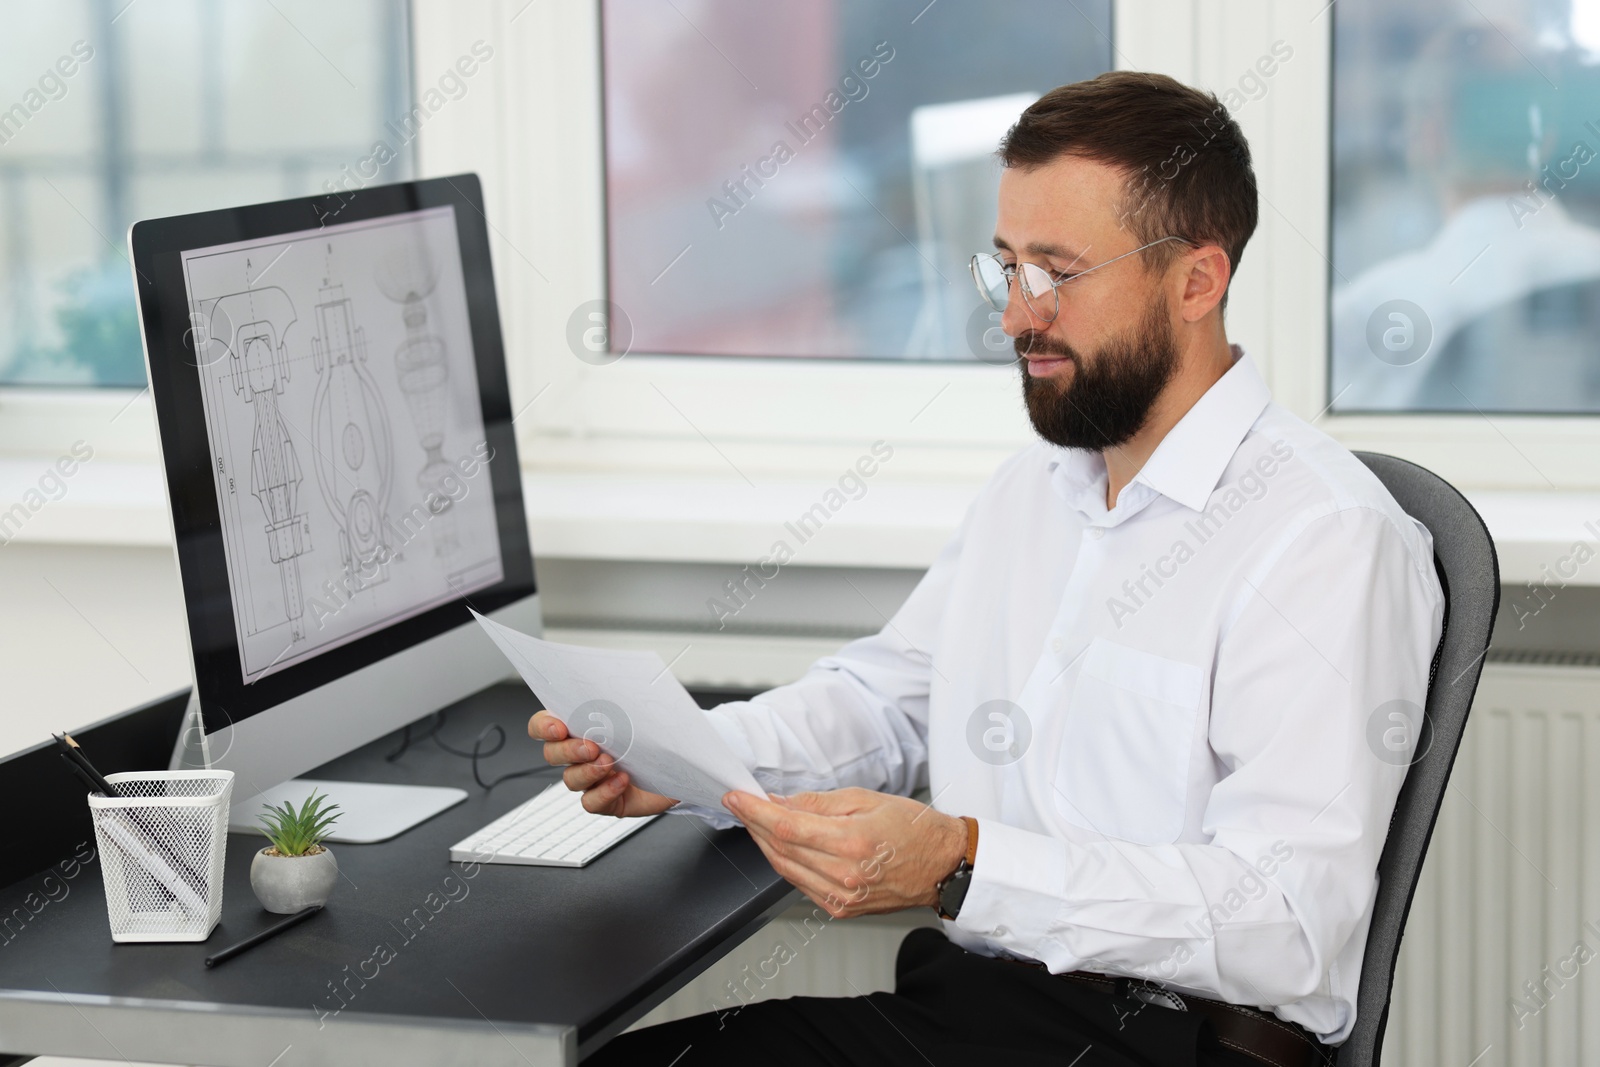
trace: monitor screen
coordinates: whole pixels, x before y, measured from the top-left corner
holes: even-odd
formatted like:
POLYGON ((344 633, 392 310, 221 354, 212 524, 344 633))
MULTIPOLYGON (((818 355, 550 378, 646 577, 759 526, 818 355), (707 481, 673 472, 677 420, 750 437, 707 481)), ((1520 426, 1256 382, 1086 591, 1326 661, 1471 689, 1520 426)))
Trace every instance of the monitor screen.
POLYGON ((181 253, 218 502, 242 679, 248 683, 499 581, 504 573, 484 458, 487 454, 454 209, 449 206, 190 250, 181 253))
POLYGON ((468 606, 487 615, 536 595, 482 189, 469 173, 139 222, 130 231, 130 246, 200 703, 208 731, 217 731, 335 683, 472 622, 468 606))

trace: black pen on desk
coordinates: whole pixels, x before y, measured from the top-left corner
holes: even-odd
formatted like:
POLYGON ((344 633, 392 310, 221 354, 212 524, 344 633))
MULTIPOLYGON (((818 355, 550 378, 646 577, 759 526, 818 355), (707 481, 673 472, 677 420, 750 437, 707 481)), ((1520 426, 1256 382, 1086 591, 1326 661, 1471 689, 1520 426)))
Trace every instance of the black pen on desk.
POLYGON ((76 741, 69 734, 56 735, 58 748, 67 755, 96 783, 96 788, 107 797, 117 797, 121 795, 119 790, 107 780, 89 760, 76 741))
POLYGON ((211 968, 267 940, 305 920, 322 909, 323 905, 312 905, 302 910, 290 915, 271 926, 211 956, 206 957, 204 961, 206 967, 211 968))

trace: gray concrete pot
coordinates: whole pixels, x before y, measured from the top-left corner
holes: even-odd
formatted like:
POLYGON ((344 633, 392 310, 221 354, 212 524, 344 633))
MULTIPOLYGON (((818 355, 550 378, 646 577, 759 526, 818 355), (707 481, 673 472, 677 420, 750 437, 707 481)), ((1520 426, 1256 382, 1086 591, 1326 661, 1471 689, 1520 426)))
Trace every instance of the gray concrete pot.
POLYGON ((292 914, 313 905, 325 905, 338 877, 337 862, 332 851, 323 846, 321 852, 302 856, 285 856, 270 854, 266 847, 258 851, 253 858, 250 874, 251 886, 266 911, 282 914, 292 914))

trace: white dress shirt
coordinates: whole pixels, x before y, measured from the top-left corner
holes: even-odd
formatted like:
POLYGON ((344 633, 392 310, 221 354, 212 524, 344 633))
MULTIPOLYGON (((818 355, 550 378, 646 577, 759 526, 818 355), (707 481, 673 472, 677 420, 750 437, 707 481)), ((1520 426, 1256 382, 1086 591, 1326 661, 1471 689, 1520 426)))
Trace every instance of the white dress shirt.
MULTIPOLYGON (((1349 1035, 1376 886, 1376 867, 1407 761, 1393 753, 1392 730, 1423 703, 1444 609, 1429 536, 1347 450, 1273 402, 1255 367, 1235 346, 1235 364, 1173 428, 1109 511, 1102 456, 1038 443, 1007 460, 978 495, 953 538, 885 629, 819 661, 798 681, 709 713, 767 790, 780 793, 854 786, 907 795, 927 783, 937 810, 979 819, 975 870, 959 918, 944 925, 951 939, 976 953, 1034 958, 1054 972, 1082 969, 1151 979, 1176 990, 1269 1009, 1334 1043, 1349 1035)), ((735 824, 726 812, 689 809, 723 827, 735 824)))

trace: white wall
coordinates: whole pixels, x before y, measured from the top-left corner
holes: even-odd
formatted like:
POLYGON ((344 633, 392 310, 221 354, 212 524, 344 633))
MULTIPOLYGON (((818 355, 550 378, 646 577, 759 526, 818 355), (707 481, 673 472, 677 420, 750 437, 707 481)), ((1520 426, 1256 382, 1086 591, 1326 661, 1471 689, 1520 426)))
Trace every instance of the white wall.
POLYGON ((191 684, 187 636, 173 550, 17 543, 0 546, 0 679, 4 680, 3 710, 0 714, 0 753, 7 754, 50 738, 51 733, 78 728, 191 684))

